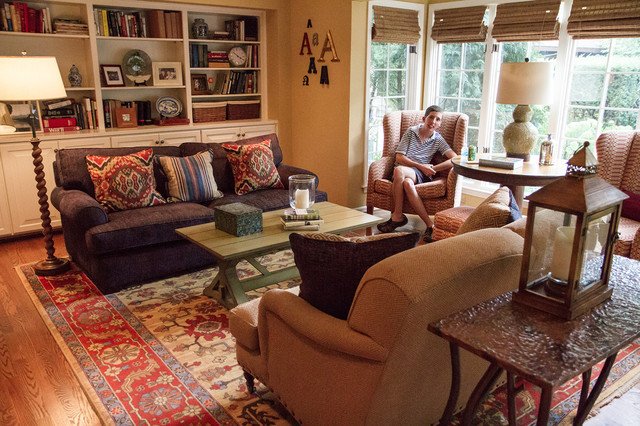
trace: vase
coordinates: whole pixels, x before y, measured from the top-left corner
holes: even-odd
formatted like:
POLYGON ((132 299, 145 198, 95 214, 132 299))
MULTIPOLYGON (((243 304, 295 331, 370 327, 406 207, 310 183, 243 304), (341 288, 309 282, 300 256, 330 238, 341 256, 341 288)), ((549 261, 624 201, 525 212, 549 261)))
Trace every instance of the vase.
POLYGON ((196 18, 192 25, 192 32, 193 38, 198 39, 208 39, 208 24, 201 18, 196 18))
POLYGON ((80 87, 82 83, 82 77, 78 69, 75 65, 72 65, 69 72, 68 77, 69 82, 72 88, 73 87, 80 87))
POLYGON ((289 177, 289 201, 292 208, 297 209, 308 209, 315 203, 316 181, 315 176, 307 174, 297 174, 289 177))

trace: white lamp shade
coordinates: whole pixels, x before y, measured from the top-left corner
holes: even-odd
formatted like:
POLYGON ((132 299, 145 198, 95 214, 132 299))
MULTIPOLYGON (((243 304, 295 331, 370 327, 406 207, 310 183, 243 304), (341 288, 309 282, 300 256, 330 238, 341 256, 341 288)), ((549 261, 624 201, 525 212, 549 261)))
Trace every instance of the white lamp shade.
POLYGON ((523 62, 519 63, 502 63, 501 67, 496 103, 507 104, 534 105, 549 105, 553 100, 553 64, 549 62, 523 62))
POLYGON ((44 100, 66 97, 66 92, 55 57, 0 56, 0 100, 5 101, 44 100))

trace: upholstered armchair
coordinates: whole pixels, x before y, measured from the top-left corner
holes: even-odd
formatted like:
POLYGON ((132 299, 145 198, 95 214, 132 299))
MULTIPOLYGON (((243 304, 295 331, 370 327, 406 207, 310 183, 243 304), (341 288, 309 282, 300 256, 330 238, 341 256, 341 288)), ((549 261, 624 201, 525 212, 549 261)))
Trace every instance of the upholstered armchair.
MULTIPOLYGON (((596 148, 598 159, 598 175, 614 186, 624 191, 629 191, 636 194, 640 194, 640 132, 608 132, 600 135, 596 142, 596 148)), ((621 217, 618 230, 621 236, 614 246, 614 253, 620 255, 640 260, 640 222, 625 217, 621 217)))
MULTIPOLYGON (((276 289, 268 291, 263 297, 238 306, 230 314, 230 329, 236 340, 237 361, 244 370, 249 390, 254 377, 271 389, 293 416, 303 425, 351 425, 432 424, 441 416, 449 394, 451 375, 449 344, 427 330, 427 325, 447 315, 518 287, 523 238, 508 229, 483 229, 408 250, 385 259, 370 267, 361 280, 346 320, 336 318, 320 311, 292 292, 276 289)), ((461 350, 462 381, 459 402, 463 405, 486 368, 487 362, 461 350)))
MULTIPOLYGON (((370 215, 375 207, 391 211, 393 206, 392 184, 391 180, 395 158, 395 151, 400 141, 402 136, 409 127, 420 123, 424 114, 424 110, 406 110, 388 113, 383 117, 384 138, 382 158, 372 163, 369 167, 367 189, 367 211, 370 215)), ((460 194, 457 174, 451 169, 441 174, 439 173, 433 181, 416 185, 416 189, 419 195, 424 202, 428 213, 432 215, 437 212, 454 206, 455 200, 460 194)), ((440 133, 455 152, 460 155, 463 146, 466 142, 468 115, 460 113, 444 112, 440 133)), ((409 213, 416 213, 406 200, 402 212, 409 213)), ((442 156, 437 155, 432 163, 436 164, 444 160, 442 156)))

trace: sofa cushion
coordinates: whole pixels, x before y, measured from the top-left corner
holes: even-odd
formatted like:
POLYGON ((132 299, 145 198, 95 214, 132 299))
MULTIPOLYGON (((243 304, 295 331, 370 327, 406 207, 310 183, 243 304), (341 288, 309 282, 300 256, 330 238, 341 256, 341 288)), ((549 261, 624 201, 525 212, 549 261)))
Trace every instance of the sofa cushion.
POLYGON ((213 174, 212 164, 212 156, 211 152, 207 150, 191 156, 183 157, 169 157, 161 156, 158 159, 166 176, 168 181, 167 185, 168 201, 173 202, 185 201, 200 202, 210 201, 223 196, 222 192, 219 191, 213 174))
MULTIPOLYGON (((131 154, 139 151, 145 147, 103 148, 90 147, 92 148, 79 148, 61 149, 56 151, 56 157, 54 165, 54 174, 56 186, 62 187, 66 189, 75 189, 80 190, 94 197, 95 196, 94 187, 86 163, 86 156, 90 155, 107 156, 119 156, 131 154)), ((180 148, 176 146, 158 146, 152 148, 154 153, 158 155, 175 156, 180 156, 180 148)), ((156 179, 156 184, 159 185, 161 180, 158 171, 161 175, 161 167, 153 165, 156 179)))
POLYGON ((383 259, 395 254, 414 247, 418 241, 419 233, 398 233, 380 234, 371 236, 346 238, 338 235, 322 233, 312 233, 304 234, 292 233, 289 238, 294 255, 294 259, 301 275, 300 296, 316 308, 328 314, 341 319, 347 318, 357 288, 360 280, 368 268, 383 259))
POLYGON ((87 231, 85 239, 88 250, 93 254, 102 254, 121 251, 125 248, 132 249, 182 240, 175 230, 177 228, 213 222, 214 218, 214 211, 202 205, 192 203, 173 203, 160 206, 149 207, 109 213, 109 222, 101 225, 96 226, 87 231))
MULTIPOLYGON (((221 198, 212 201, 207 205, 211 208, 236 202, 247 204, 261 209, 263 212, 275 210, 282 210, 289 205, 289 195, 287 189, 270 189, 254 191, 248 194, 238 195, 234 193, 226 194, 221 198)), ((316 202, 328 201, 327 193, 323 191, 316 191, 316 202)))
POLYGON ((623 190, 624 193, 630 197, 623 201, 621 215, 623 217, 634 220, 640 222, 640 193, 635 193, 631 191, 623 190))
POLYGON ((267 140, 254 144, 246 144, 226 143, 222 145, 227 154, 227 158, 231 166, 233 172, 235 183, 235 193, 241 195, 249 193, 259 189, 274 188, 283 188, 284 186, 280 178, 275 164, 273 158, 273 154, 270 147, 271 141, 267 140))
POLYGON ((86 160, 88 170, 94 185, 95 195, 96 200, 108 211, 118 211, 163 204, 167 202, 156 189, 156 185, 153 168, 153 152, 150 148, 124 156, 109 156, 87 155, 86 160))
POLYGON ((458 230, 457 235, 485 228, 496 228, 504 226, 522 217, 521 213, 513 195, 506 186, 501 187, 488 197, 475 209, 458 230))

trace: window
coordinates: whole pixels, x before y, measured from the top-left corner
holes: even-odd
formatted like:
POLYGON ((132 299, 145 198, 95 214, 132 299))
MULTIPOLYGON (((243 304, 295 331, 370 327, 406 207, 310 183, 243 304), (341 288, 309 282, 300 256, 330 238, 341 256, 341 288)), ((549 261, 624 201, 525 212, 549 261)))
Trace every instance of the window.
POLYGON ((437 80, 437 94, 436 103, 446 111, 455 112, 463 112, 469 116, 468 135, 468 144, 477 145, 480 122, 480 115, 482 103, 485 47, 484 43, 473 42, 475 43, 448 43, 439 45, 437 80))
POLYGON ((418 78, 421 74, 422 53, 422 35, 419 23, 423 20, 423 6, 391 1, 370 1, 370 21, 374 21, 372 35, 369 41, 369 50, 367 92, 368 96, 367 103, 368 110, 366 127, 367 131, 366 157, 368 162, 365 168, 365 181, 369 163, 381 158, 384 140, 382 122, 385 113, 406 109, 419 109, 418 78), (413 24, 408 32, 407 23, 413 24))
POLYGON ((564 146, 561 157, 568 159, 584 140, 594 141, 600 133, 607 131, 625 131, 640 130, 640 38, 616 38, 614 39, 588 39, 576 40, 571 75, 571 82, 566 111, 566 119, 563 131, 564 146))

